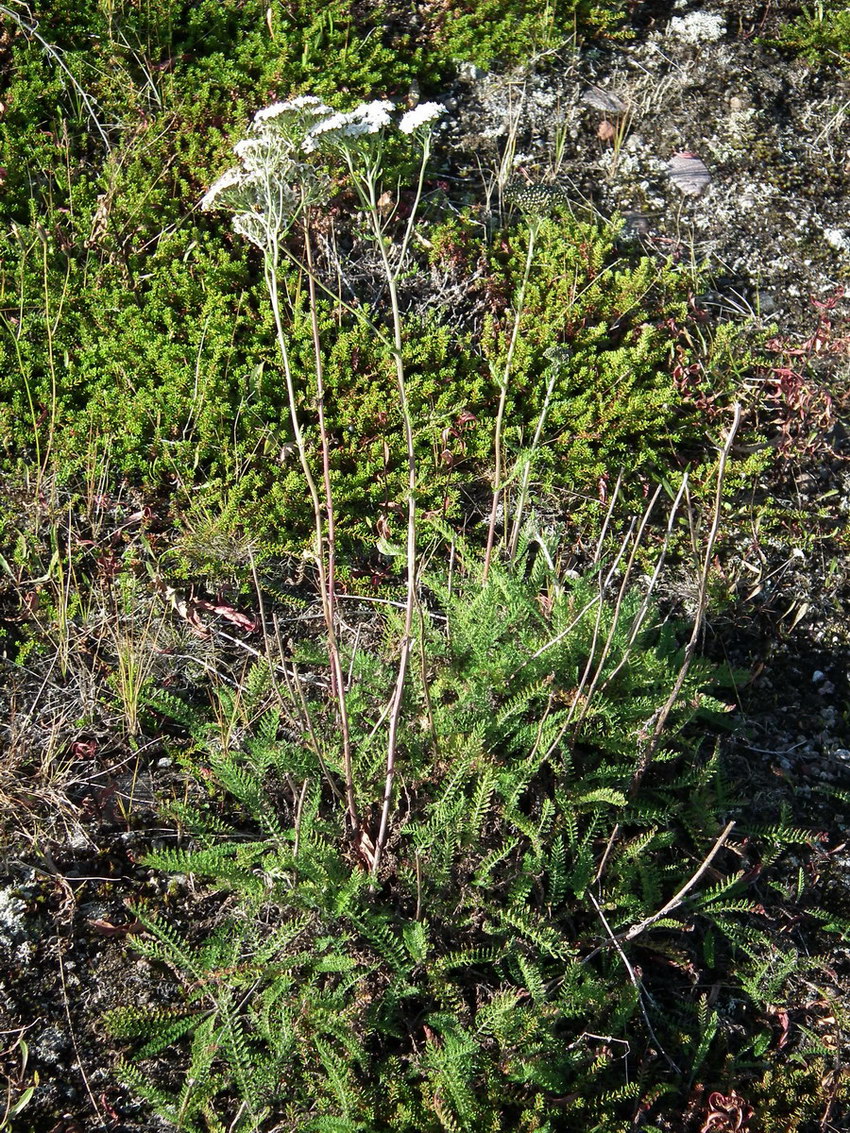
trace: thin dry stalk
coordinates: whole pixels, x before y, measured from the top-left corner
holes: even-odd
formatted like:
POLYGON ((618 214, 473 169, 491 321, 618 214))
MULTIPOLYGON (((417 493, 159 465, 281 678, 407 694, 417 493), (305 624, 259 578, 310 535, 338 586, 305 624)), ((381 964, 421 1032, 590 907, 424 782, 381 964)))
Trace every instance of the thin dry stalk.
MULTIPOLYGON (((667 554, 674 524, 682 498, 688 485, 688 475, 685 471, 682 483, 672 504, 661 549, 647 587, 641 607, 635 617, 626 648, 620 661, 613 671, 609 674, 601 688, 604 692, 629 659, 633 646, 644 623, 651 599, 667 554)), ((650 510, 657 497, 657 492, 650 506, 650 510)))
MULTIPOLYGON (((667 916, 681 906, 684 900, 708 869, 715 858, 725 844, 736 824, 735 821, 730 821, 718 837, 709 852, 689 879, 659 910, 619 934, 611 934, 611 943, 616 946, 634 939, 660 920, 667 916)), ((600 945, 589 953, 583 960, 583 965, 588 963, 606 946, 600 945)), ((598 883, 601 872, 601 865, 595 879, 598 883)), ((609 849, 606 849, 606 859, 612 843, 609 839, 609 849)))
POLYGON ((644 1001, 644 994, 643 986, 632 965, 621 946, 620 942, 613 932, 598 903, 591 893, 588 893, 588 897, 595 909, 610 940, 621 959, 630 979, 638 994, 638 1002, 649 1037, 672 1071, 677 1075, 681 1075, 681 1070, 666 1053, 658 1040, 651 1023, 644 1001))
POLYGON ((558 374, 557 368, 554 368, 549 380, 531 446, 530 450, 526 456, 521 477, 520 489, 515 512, 513 527, 508 549, 508 554, 511 559, 515 556, 522 525, 522 518, 527 498, 532 464, 535 454, 538 449, 558 374))
POLYGON ((336 602, 335 579, 336 555, 335 518, 330 469, 330 450, 324 407, 325 392, 323 363, 318 320, 316 287, 309 227, 305 222, 304 229, 311 322, 311 334, 314 351, 314 369, 316 377, 316 399, 322 461, 322 474, 326 522, 325 557, 325 570, 321 581, 323 586, 322 601, 325 616, 333 694, 339 719, 346 781, 346 790, 353 837, 357 840, 360 824, 353 792, 353 759, 346 696, 346 686, 336 629, 336 602))
POLYGON ((734 404, 733 417, 719 461, 712 525, 707 542, 700 578, 697 606, 692 633, 686 646, 683 662, 670 694, 658 713, 653 731, 640 758, 632 780, 630 794, 634 796, 652 759, 669 716, 678 698, 690 668, 702 632, 707 603, 709 571, 720 522, 723 489, 728 458, 741 421, 742 409, 740 402, 734 404))
POLYGON ((396 681, 390 702, 385 781, 379 827, 372 854, 371 867, 373 879, 377 879, 384 847, 386 843, 395 777, 401 720, 401 711, 413 638, 413 618, 416 607, 417 579, 417 512, 416 505, 417 471, 412 417, 408 400, 403 355, 402 319, 397 284, 405 262, 423 189, 425 172, 430 151, 430 135, 423 138, 423 150, 415 196, 395 267, 390 264, 378 202, 376 167, 371 168, 364 174, 356 169, 349 158, 349 166, 356 189, 366 210, 380 255, 387 284, 392 316, 393 334, 392 352, 405 441, 407 472, 406 598, 396 681))
MULTIPOLYGON (((582 702, 582 709, 575 725, 576 730, 580 727, 588 712, 605 664, 608 658, 613 640, 619 626, 621 610, 630 582, 636 554, 641 545, 644 531, 662 488, 660 484, 649 503, 645 509, 633 541, 630 556, 622 577, 612 615, 610 628, 591 682, 582 702)), ((642 605, 641 615, 633 623, 629 647, 637 635, 648 608, 648 596, 642 605)), ((625 656, 617 666, 617 670, 621 669, 625 661, 625 656)), ((601 615, 602 606, 600 601, 599 611, 601 615)), ((594 634, 594 647, 596 638, 594 634)))

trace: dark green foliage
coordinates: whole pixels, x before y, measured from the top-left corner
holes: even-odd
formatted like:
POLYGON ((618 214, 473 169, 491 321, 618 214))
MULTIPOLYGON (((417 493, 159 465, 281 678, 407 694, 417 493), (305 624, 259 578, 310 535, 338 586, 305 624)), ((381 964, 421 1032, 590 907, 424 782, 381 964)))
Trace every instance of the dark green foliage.
MULTIPOLYGON (((46 46, 12 21, 2 48, 4 69, 14 76, 7 93, 0 157, 4 175, 0 220, 0 452, 8 468, 49 470, 60 489, 79 492, 98 464, 152 496, 167 491, 190 541, 212 512, 223 540, 275 537, 276 550, 300 548, 310 531, 265 297, 258 287, 259 264, 244 243, 227 236, 222 219, 198 216, 197 201, 226 161, 232 138, 259 105, 309 89, 342 106, 381 93, 402 100, 412 80, 441 82, 463 51, 470 16, 480 33, 481 15, 459 2, 435 11, 412 33, 407 14, 385 3, 273 4, 268 16, 231 0, 194 5, 170 0, 166 4, 52 5, 38 27, 46 46)), ((533 285, 539 298, 553 285, 559 305, 565 296, 551 272, 577 271, 573 325, 564 327, 558 308, 543 321, 519 364, 508 410, 509 444, 520 455, 540 416, 546 348, 576 338, 575 366, 566 368, 535 470, 545 485, 559 486, 564 461, 573 460, 569 485, 588 493, 628 450, 635 416, 661 417, 660 436, 648 437, 646 466, 657 469, 675 431, 661 393, 646 388, 651 368, 664 361, 655 343, 593 365, 606 320, 634 305, 627 273, 615 282, 605 303, 582 287, 612 259, 613 233, 571 223, 549 229, 533 285), (565 427, 576 432, 579 451, 557 451, 565 427), (574 396, 574 388, 603 403, 601 414, 574 396), (593 250, 585 262, 568 251, 572 243, 593 250), (564 400, 574 401, 575 419, 564 422, 564 400)), ((504 347, 504 312, 517 288, 524 228, 506 231, 496 247, 470 243, 466 268, 485 304, 501 308, 491 324, 445 325, 453 312, 410 313, 405 333, 411 409, 417 424, 421 508, 449 518, 469 485, 489 473, 499 353, 504 347)), ((321 313, 330 386, 330 418, 341 536, 374 541, 378 528, 393 527, 402 491, 402 449, 390 358, 372 331, 328 305, 321 313)), ((575 29, 608 33, 622 17, 622 5, 561 0, 543 13, 519 0, 499 0, 486 21, 503 60, 533 50, 526 36, 569 37, 575 29)), ((309 326, 301 317, 291 327, 293 355, 300 357, 305 419, 313 412, 309 326)), ((340 239, 360 239, 359 221, 346 202, 333 202, 340 239)), ((670 316, 670 304, 653 291, 640 317, 653 323, 670 316)), ((304 282, 289 268, 281 282, 294 309, 304 304, 304 282)), ((407 167, 391 144, 387 152, 387 185, 407 167)), ((417 308, 416 271, 429 269, 423 256, 411 265, 410 307, 417 308)), ((634 283, 640 294, 647 265, 634 283)), ((535 302, 528 320, 541 318, 535 302)))
POLYGON ((436 11, 435 38, 450 56, 486 67, 518 59, 525 59, 559 46, 589 29, 597 33, 613 35, 623 31, 625 6, 618 0, 554 0, 541 4, 523 0, 477 0, 446 0, 436 11))
POLYGON ((819 0, 803 6, 803 12, 783 29, 778 41, 783 46, 790 47, 812 63, 840 60, 847 62, 850 57, 850 12, 843 0, 819 0))
MULTIPOLYGON (((130 1008, 110 1017, 114 1034, 144 1036, 143 1058, 173 1042, 183 1047, 194 1094, 146 1095, 183 1130, 197 1129, 208 1109, 227 1127, 234 1096, 243 1100, 239 1129, 261 1127, 265 1111, 294 1129, 433 1130, 625 1130, 638 1103, 664 1112, 664 1093, 675 1086, 647 1049, 656 1043, 720 1075, 727 1038, 719 1009, 709 1010, 686 974, 696 966, 735 980, 751 1011, 778 1001, 798 953, 779 961, 752 925, 753 899, 740 871, 699 889, 625 948, 644 973, 644 991, 631 982, 593 901, 616 934, 656 912, 693 874, 724 822, 716 803, 715 766, 683 730, 690 719, 717 706, 705 690, 710 672, 692 668, 676 708, 672 732, 637 794, 630 788, 649 722, 667 695, 678 665, 677 630, 628 594, 616 614, 595 583, 560 581, 527 543, 514 570, 494 569, 483 586, 473 561, 449 590, 440 576, 427 579, 432 598, 449 616, 426 630, 420 676, 404 705, 401 780, 386 856, 376 889, 347 838, 342 805, 330 788, 342 769, 335 729, 322 730, 322 753, 312 752, 297 705, 281 698, 260 667, 239 696, 225 695, 216 725, 194 720, 195 754, 242 834, 235 840, 196 816, 187 818, 195 849, 163 850, 148 859, 160 868, 197 874, 234 895, 212 938, 193 941, 141 913, 150 934, 140 945, 145 955, 168 963, 185 985, 186 1008, 142 1023, 130 1008), (732 947, 739 953, 736 976, 729 964, 732 947), (624 1057, 636 1068, 626 1081, 624 1057)), ((359 809, 366 816, 382 789, 382 745, 374 726, 392 676, 392 659, 372 650, 353 655, 350 700, 359 809)), ((305 685, 315 722, 326 710, 305 685)))
MULTIPOLYGON (((214 928, 187 932, 142 903, 140 951, 175 974, 185 996, 179 1008, 111 1013, 112 1034, 136 1045, 123 1078, 178 1130, 300 1129, 342 1133, 533 1130, 623 1133, 651 1114, 676 1121, 697 1078, 731 1089, 743 1073, 766 1133, 820 1118, 829 1047, 815 1035, 786 1066, 776 1057, 771 1021, 795 971, 814 975, 805 937, 848 932, 847 909, 772 882, 785 847, 811 840, 788 823, 749 833, 680 904, 618 950, 610 940, 654 913, 691 877, 729 817, 714 758, 699 737, 721 705, 708 693, 712 672, 694 664, 638 792, 634 775, 680 666, 683 632, 630 591, 616 604, 598 576, 575 582, 557 576, 545 539, 525 533, 513 567, 494 566, 484 586, 473 554, 461 547, 452 581, 434 567, 422 580, 422 611, 402 713, 395 805, 380 876, 369 880, 368 843, 353 845, 339 796, 344 760, 320 650, 300 645, 303 701, 259 664, 238 691, 219 694, 214 719, 161 689, 147 701, 191 737, 179 755, 201 798, 168 808, 187 840, 150 858, 162 870, 194 873, 227 898, 214 928), (797 935, 766 945, 767 897, 780 903, 797 935)), ((85 627, 91 595, 138 601, 144 570, 233 580, 305 544, 311 526, 257 254, 196 206, 256 107, 309 90, 344 108, 361 98, 443 90, 458 60, 506 64, 584 33, 617 34, 629 4, 581 0, 427 3, 415 28, 405 4, 340 0, 247 5, 235 0, 146 4, 59 1, 34 15, 69 69, 14 21, 0 45, 1 69, 11 76, 0 146, 0 455, 6 472, 35 486, 36 509, 2 518, 6 575, 29 592, 38 616, 12 616, 19 661, 85 627), (154 519, 134 543, 122 542, 124 496, 155 502, 154 519), (108 541, 85 527, 108 510, 118 530, 108 541)), ((429 180, 402 289, 406 386, 414 426, 419 516, 473 518, 492 479, 494 416, 514 334, 505 410, 505 515, 515 514, 520 470, 528 470, 535 508, 589 496, 593 511, 622 466, 627 500, 701 459, 705 406, 712 421, 744 363, 731 334, 702 342, 686 305, 692 276, 621 249, 616 224, 575 219, 560 188, 506 194, 504 217, 443 220, 445 197, 429 180), (530 231, 538 241, 525 288, 521 286, 530 231), (448 286, 430 294, 431 272, 448 286)), ((401 424, 380 281, 371 276, 362 219, 342 188, 315 223, 366 282, 352 309, 322 294, 318 308, 332 472, 340 555, 396 550, 406 489, 401 424)), ((401 624, 392 615, 347 654, 357 807, 373 839, 385 780, 387 692, 395 678, 401 624)), ((279 278, 307 443, 318 464, 313 348, 304 276, 287 263, 279 278)), ((406 207, 407 158, 388 143, 385 182, 406 207)), ((152 634, 158 663, 175 678, 179 662, 152 634)))
MULTIPOLYGON (((0 279, 4 302, 20 310, 1 343, 4 407, 0 412, 0 438, 9 456, 44 463, 49 455, 63 483, 80 483, 99 460, 150 491, 173 482, 193 504, 184 521, 188 533, 213 508, 221 534, 275 535, 278 549, 298 547, 310 529, 270 320, 248 250, 185 220, 179 233, 137 231, 135 239, 154 244, 142 257, 119 233, 134 228, 132 196, 117 193, 101 242, 113 263, 97 266, 89 252, 82 262, 39 238, 36 226, 18 230, 19 268, 0 279)), ((509 461, 523 460, 544 404, 552 348, 565 348, 534 463, 535 484, 592 493, 625 463, 635 498, 666 464, 698 450, 703 424, 674 387, 670 371, 670 319, 684 319, 682 280, 646 260, 630 266, 616 262, 614 227, 603 229, 562 218, 541 223, 505 411, 509 461)), ((512 328, 509 306, 519 285, 527 230, 522 226, 506 231, 492 247, 462 235, 465 270, 483 277, 475 285, 493 311, 461 328, 446 325, 438 311, 407 318, 405 344, 408 396, 416 426, 420 507, 447 518, 455 513, 462 489, 486 472, 490 457, 499 377, 512 328)), ((402 435, 390 349, 363 321, 340 317, 322 303, 320 319, 329 394, 327 405, 337 506, 343 534, 374 540, 379 517, 392 530, 406 489, 402 435)), ((307 423, 312 415, 312 347, 303 291, 294 273, 286 281, 296 313, 289 326, 307 423)), ((437 231, 434 256, 440 269, 454 256, 458 236, 437 231)))

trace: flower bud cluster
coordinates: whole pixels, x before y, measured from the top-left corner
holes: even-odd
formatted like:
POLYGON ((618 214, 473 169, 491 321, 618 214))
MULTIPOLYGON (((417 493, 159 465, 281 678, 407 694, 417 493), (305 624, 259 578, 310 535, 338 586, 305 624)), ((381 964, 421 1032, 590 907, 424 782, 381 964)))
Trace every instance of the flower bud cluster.
POLYGON ((553 207, 567 199, 563 189, 556 185, 539 183, 532 183, 528 184, 518 181, 507 183, 504 190, 504 199, 524 212, 534 215, 546 215, 553 207))

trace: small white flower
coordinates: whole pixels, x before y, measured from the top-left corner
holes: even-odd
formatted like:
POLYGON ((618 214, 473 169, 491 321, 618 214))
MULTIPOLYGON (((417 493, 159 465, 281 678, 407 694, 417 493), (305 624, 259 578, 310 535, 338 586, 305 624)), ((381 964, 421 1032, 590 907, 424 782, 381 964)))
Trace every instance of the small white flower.
POLYGON ((351 113, 359 119, 367 123, 370 127, 369 132, 373 133, 391 124, 390 112, 396 108, 393 102, 385 100, 377 100, 368 103, 364 103, 354 109, 351 113))
POLYGON ((316 135, 323 133, 340 129, 351 119, 351 115, 340 112, 336 112, 323 120, 317 123, 311 128, 310 133, 316 135))
POLYGON ((336 134, 349 133, 350 116, 342 113, 336 113, 315 124, 307 133, 302 144, 302 149, 307 153, 315 152, 321 143, 336 134))
POLYGON ((241 140, 233 147, 233 151, 243 162, 250 159, 252 154, 256 154, 264 149, 266 144, 264 141, 256 138, 246 138, 241 140))
POLYGON ((399 123, 399 129, 406 134, 411 134, 417 129, 433 122, 446 113, 446 108, 441 104, 433 102, 427 102, 420 105, 404 114, 399 123))
POLYGON ((221 175, 211 186, 200 202, 201 210, 206 211, 214 207, 217 198, 223 193, 242 184, 243 176, 242 171, 237 168, 231 168, 221 175))
POLYGON ((291 107, 289 103, 285 102, 276 102, 267 107, 260 109, 255 113, 253 121, 256 125, 275 118, 284 113, 288 112, 291 107))
POLYGON ((311 113, 320 114, 331 112, 331 108, 325 105, 317 96, 309 95, 303 95, 290 100, 289 105, 294 108, 301 110, 308 109, 311 113))

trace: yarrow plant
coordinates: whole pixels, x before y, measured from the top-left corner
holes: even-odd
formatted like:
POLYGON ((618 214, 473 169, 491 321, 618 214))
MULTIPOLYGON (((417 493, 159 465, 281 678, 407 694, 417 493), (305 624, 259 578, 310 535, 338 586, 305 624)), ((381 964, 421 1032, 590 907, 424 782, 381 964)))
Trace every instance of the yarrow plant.
MULTIPOLYGON (((233 147, 241 165, 228 169, 212 185, 199 203, 203 211, 224 207, 234 212, 234 230, 262 249, 271 248, 294 223, 300 207, 321 202, 325 185, 319 170, 304 158, 313 155, 344 155, 355 180, 355 188, 365 187, 365 181, 357 176, 365 148, 357 143, 392 126, 395 104, 387 100, 372 100, 346 112, 335 111, 315 96, 307 95, 265 106, 255 114, 247 136, 233 147)), ((445 112, 443 105, 429 101, 403 114, 397 126, 406 135, 416 134, 423 143, 423 173, 429 150, 430 128, 445 112)), ((368 189, 363 204, 368 206, 368 189)))
MULTIPOLYGON (((234 213, 233 229, 263 251, 264 276, 270 300, 283 367, 293 434, 314 511, 316 560, 325 619, 334 698, 339 718, 348 819, 355 848, 377 878, 387 833, 393 793, 401 711, 412 641, 417 582, 416 505, 417 478, 413 424, 408 402, 403 357, 403 326, 397 287, 406 259, 421 198, 433 126, 446 109, 432 101, 405 112, 396 125, 401 133, 414 138, 422 151, 415 197, 399 247, 391 264, 385 232, 387 223, 379 207, 384 131, 394 126, 395 103, 385 100, 368 101, 346 112, 336 111, 314 96, 306 95, 265 107, 256 113, 246 136, 233 147, 240 164, 220 175, 201 201, 201 209, 225 208, 234 213), (391 347, 407 456, 406 602, 397 676, 387 713, 388 732, 385 782, 378 829, 372 833, 361 824, 353 776, 343 668, 336 638, 334 580, 334 513, 330 473, 329 444, 324 422, 322 360, 315 297, 316 278, 312 268, 309 213, 326 198, 329 182, 324 166, 340 159, 346 168, 379 251, 388 289, 392 323, 391 347), (318 423, 322 454, 323 501, 320 494, 302 426, 278 284, 281 255, 292 257, 283 240, 299 219, 302 223, 307 262, 305 266, 311 300, 318 423)), ((334 298, 358 318, 367 317, 335 294, 334 298)))
POLYGON ((315 96, 303 96, 287 102, 278 102, 257 112, 249 129, 249 135, 237 143, 233 150, 241 165, 229 169, 216 180, 201 201, 201 209, 228 208, 234 212, 234 229, 261 249, 273 252, 280 239, 294 223, 300 207, 322 201, 324 186, 317 170, 303 160, 304 139, 318 120, 325 120, 334 112, 315 96))

